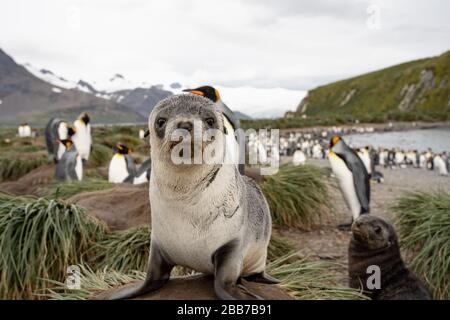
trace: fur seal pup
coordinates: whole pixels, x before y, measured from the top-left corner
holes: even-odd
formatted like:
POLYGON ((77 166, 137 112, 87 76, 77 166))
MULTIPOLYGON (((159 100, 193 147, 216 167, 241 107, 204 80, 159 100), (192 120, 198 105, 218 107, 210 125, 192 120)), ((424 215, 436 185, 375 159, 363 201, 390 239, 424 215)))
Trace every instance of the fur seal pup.
POLYGON ((372 215, 362 215, 356 219, 352 225, 352 235, 349 247, 349 286, 353 288, 361 289, 361 287, 368 296, 375 300, 427 300, 432 299, 424 284, 407 268, 401 257, 398 243, 396 233, 392 225, 380 218, 372 215), (367 280, 372 275, 367 269, 372 265, 380 267, 380 289, 369 289, 367 286, 367 280))
MULTIPOLYGON (((208 163, 204 161, 200 164, 175 164, 172 155, 177 146, 186 142, 174 142, 171 137, 178 127, 195 134, 201 126, 201 133, 205 134, 209 129, 214 129, 224 134, 224 120, 222 114, 209 99, 196 95, 180 94, 160 101, 150 114, 149 123, 151 154, 151 174, 149 191, 151 199, 151 246, 147 277, 142 285, 136 287, 120 289, 111 299, 127 299, 155 290, 163 286, 169 279, 172 268, 177 265, 188 267, 202 273, 214 275, 214 290, 219 299, 239 299, 258 298, 239 283, 242 276, 246 280, 267 283, 277 283, 278 281, 265 274, 267 249, 271 233, 271 218, 268 205, 260 189, 252 179, 240 174, 236 164, 208 163)), ((223 150, 225 141, 224 136, 206 141, 188 141, 188 147, 200 147, 203 151, 211 147, 223 150)))

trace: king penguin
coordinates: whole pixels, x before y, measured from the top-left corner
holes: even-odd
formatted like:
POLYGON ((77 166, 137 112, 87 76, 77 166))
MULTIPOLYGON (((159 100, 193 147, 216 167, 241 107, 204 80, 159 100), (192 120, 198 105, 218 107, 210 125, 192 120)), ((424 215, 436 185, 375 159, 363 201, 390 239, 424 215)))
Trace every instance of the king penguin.
POLYGON ((49 163, 53 162, 57 163, 60 158, 61 158, 65 151, 65 146, 60 142, 70 138, 75 133, 75 129, 67 124, 67 122, 57 118, 51 118, 47 124, 45 130, 45 134, 46 144, 48 155, 48 161, 49 163))
MULTIPOLYGON (((328 155, 329 161, 333 172, 338 179, 339 185, 345 201, 351 212, 354 222, 359 215, 369 213, 370 193, 370 178, 365 166, 361 159, 354 150, 347 146, 340 136, 332 136, 330 143, 330 151, 328 155)), ((339 226, 340 229, 349 230, 351 223, 349 224, 344 224, 339 226)))
POLYGON ((25 124, 21 124, 18 129, 18 136, 22 138, 25 137, 31 137, 32 135, 31 128, 28 123, 23 123, 25 124))
POLYGON ((114 153, 109 166, 108 181, 112 183, 132 183, 136 174, 136 169, 134 161, 130 154, 131 154, 132 150, 126 146, 122 144, 117 144, 113 149, 114 153))
POLYGON ((61 159, 64 154, 66 150, 66 146, 62 141, 66 140, 67 139, 72 140, 72 136, 74 135, 76 130, 75 129, 74 127, 69 126, 68 127, 66 123, 66 134, 64 135, 66 138, 62 140, 60 139, 57 140, 57 144, 58 144, 57 148, 57 152, 56 159, 58 161, 61 159))
POLYGON ((447 166, 446 163, 443 158, 443 155, 441 155, 437 154, 433 159, 433 167, 438 171, 439 175, 443 176, 447 176, 448 174, 447 166))
POLYGON ((59 181, 67 182, 76 181, 81 181, 83 173, 83 167, 81 157, 72 140, 68 139, 59 141, 64 145, 66 149, 62 157, 58 162, 56 167, 55 178, 59 181))
POLYGON ((76 131, 72 138, 73 141, 77 149, 78 150, 83 161, 87 161, 89 158, 92 146, 91 130, 90 121, 89 115, 86 113, 82 113, 74 123, 74 128, 75 126, 76 131))
POLYGON ((303 165, 306 163, 306 157, 303 151, 301 150, 296 150, 293 155, 293 157, 292 162, 294 166, 303 165))
POLYGON ((182 91, 202 96, 209 99, 214 102, 217 107, 221 111, 224 116, 224 123, 227 145, 229 148, 229 152, 227 149, 226 162, 224 163, 236 163, 238 160, 238 167, 239 171, 243 176, 245 169, 245 156, 244 152, 240 152, 239 147, 240 143, 245 143, 241 137, 235 137, 235 131, 240 128, 240 122, 232 110, 223 102, 221 98, 218 90, 211 86, 203 86, 193 89, 186 89, 182 91))

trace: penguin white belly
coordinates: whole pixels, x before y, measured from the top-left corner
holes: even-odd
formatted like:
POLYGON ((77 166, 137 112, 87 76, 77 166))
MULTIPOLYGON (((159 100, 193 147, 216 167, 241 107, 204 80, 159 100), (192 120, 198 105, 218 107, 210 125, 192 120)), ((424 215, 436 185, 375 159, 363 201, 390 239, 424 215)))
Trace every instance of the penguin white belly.
POLYGON ((148 181, 147 176, 147 172, 143 172, 140 176, 134 178, 133 183, 134 184, 136 185, 144 183, 148 181))
POLYGON ((298 150, 294 152, 292 163, 293 161, 293 165, 301 165, 305 164, 306 160, 305 154, 300 150, 298 150))
POLYGON ((58 142, 57 145, 57 160, 59 161, 63 155, 65 153, 66 149, 65 145, 60 142, 58 142))
POLYGON ((72 139, 76 147, 79 152, 82 159, 88 160, 90 155, 91 145, 92 144, 91 135, 90 124, 86 125, 80 120, 76 120, 74 123, 76 130, 75 134, 73 135, 72 139))
POLYGON ((436 156, 433 160, 434 167, 436 168, 440 175, 447 176, 448 174, 448 173, 445 162, 444 161, 440 156, 436 156))
POLYGON ((385 165, 385 161, 386 155, 383 151, 381 154, 380 152, 379 159, 379 164, 380 166, 384 166, 385 165))
POLYGON ((395 155, 395 160, 398 165, 402 164, 404 161, 404 157, 403 153, 397 152, 395 155))
POLYGON ((351 212, 354 219, 356 219, 360 214, 361 210, 361 206, 359 202, 354 184, 352 172, 348 169, 344 161, 331 151, 328 156, 334 174, 336 175, 342 193, 345 201, 351 212))
POLYGON ((425 167, 426 159, 424 155, 420 155, 419 158, 419 167, 421 168, 425 167))
POLYGON ((24 126, 23 131, 24 138, 25 137, 31 137, 31 130, 30 126, 24 126))
POLYGON ((224 117, 224 125, 227 131, 227 134, 225 135, 226 147, 226 151, 224 159, 224 163, 227 164, 238 164, 238 160, 239 148, 237 141, 236 141, 234 129, 233 127, 226 117, 224 117))
POLYGON ((65 122, 61 122, 58 127, 58 136, 60 140, 64 140, 67 139, 68 135, 67 132, 67 124, 65 122))
POLYGON ((18 135, 19 137, 23 137, 24 135, 24 131, 23 126, 19 126, 18 131, 18 135))
POLYGON ((77 175, 79 181, 81 181, 83 176, 83 166, 81 157, 78 153, 77 157, 75 169, 75 171, 77 175))
POLYGON ((363 153, 358 152, 358 155, 362 161, 369 175, 370 173, 371 175, 371 167, 369 154, 366 152, 361 152, 363 153))
POLYGON ((114 183, 123 183, 126 177, 127 178, 129 174, 127 168, 125 157, 123 155, 115 154, 112 159, 109 166, 108 179, 109 182, 114 183))

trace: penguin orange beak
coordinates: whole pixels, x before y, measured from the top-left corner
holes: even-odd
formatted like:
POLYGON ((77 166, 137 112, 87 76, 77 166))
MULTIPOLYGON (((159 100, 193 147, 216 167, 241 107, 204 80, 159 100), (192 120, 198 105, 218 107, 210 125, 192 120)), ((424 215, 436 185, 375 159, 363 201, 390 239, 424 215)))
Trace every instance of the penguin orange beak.
POLYGON ((204 93, 202 91, 190 89, 186 89, 184 90, 183 91, 183 92, 187 92, 202 96, 204 96, 204 93))

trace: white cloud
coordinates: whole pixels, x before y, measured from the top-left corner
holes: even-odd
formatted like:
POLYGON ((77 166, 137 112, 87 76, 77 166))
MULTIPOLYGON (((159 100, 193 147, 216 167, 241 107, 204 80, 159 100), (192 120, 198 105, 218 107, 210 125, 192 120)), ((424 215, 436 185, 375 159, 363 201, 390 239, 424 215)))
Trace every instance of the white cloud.
POLYGON ((137 82, 158 83, 180 82, 190 86, 208 84, 230 87, 282 88, 303 91, 322 84, 413 59, 439 54, 449 49, 450 19, 450 2, 443 0, 416 1, 397 0, 352 1, 242 0, 221 1, 193 0, 150 1, 144 0, 42 0, 1 0, 0 47, 20 62, 29 62, 36 66, 46 68, 71 79, 81 78, 90 81, 103 81, 118 72, 137 82), (366 10, 369 5, 377 5, 380 9, 380 29, 373 30, 366 27, 368 16, 366 10))

